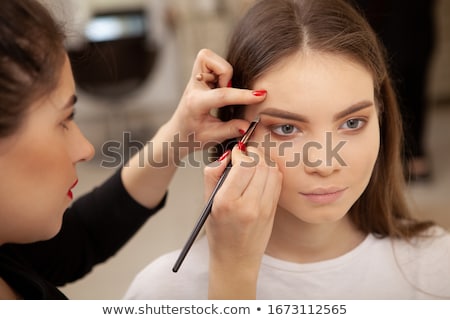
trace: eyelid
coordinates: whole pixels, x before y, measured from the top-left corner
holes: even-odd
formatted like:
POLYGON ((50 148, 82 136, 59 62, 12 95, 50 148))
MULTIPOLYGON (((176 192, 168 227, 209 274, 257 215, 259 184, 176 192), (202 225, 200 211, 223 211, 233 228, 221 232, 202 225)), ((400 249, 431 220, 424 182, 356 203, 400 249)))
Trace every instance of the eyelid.
POLYGON ((64 118, 63 122, 66 122, 74 120, 75 116, 76 113, 74 108, 72 108, 69 114, 64 118))
POLYGON ((68 129, 67 124, 69 122, 73 121, 75 116, 75 111, 73 108, 71 112, 66 118, 65 117, 61 123, 60 123, 63 128, 68 129))
POLYGON ((72 111, 66 119, 67 120, 71 121, 72 120, 74 119, 75 115, 75 110, 72 110, 72 111))
POLYGON ((268 126, 268 129, 274 134, 280 137, 291 137, 298 134, 302 132, 300 128, 297 126, 290 123, 283 123, 279 124, 275 124, 268 126), (291 126, 294 128, 294 132, 288 134, 284 134, 275 132, 275 130, 287 125, 290 126, 291 126))
POLYGON ((279 123, 281 124, 277 124, 269 125, 268 128, 273 129, 273 128, 277 128, 285 126, 291 126, 299 130, 298 126, 291 123, 279 123))

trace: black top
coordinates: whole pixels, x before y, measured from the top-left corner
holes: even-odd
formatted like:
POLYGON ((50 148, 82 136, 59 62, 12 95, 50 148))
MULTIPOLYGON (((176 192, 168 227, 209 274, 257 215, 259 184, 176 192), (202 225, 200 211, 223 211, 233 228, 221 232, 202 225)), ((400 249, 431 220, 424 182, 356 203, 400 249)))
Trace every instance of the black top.
POLYGON ((122 183, 119 170, 102 185, 76 201, 65 212, 61 231, 51 240, 30 244, 8 244, 0 246, 0 275, 23 299, 68 299, 57 287, 81 278, 92 270, 93 266, 104 261, 115 254, 153 214, 165 205, 165 197, 156 208, 150 210, 137 203, 127 192, 122 183))

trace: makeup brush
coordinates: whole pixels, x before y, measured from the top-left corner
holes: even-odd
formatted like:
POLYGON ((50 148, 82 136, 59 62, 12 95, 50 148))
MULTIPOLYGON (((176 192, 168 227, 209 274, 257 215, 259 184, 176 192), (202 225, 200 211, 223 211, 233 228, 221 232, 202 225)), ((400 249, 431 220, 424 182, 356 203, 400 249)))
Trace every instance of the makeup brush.
MULTIPOLYGON (((177 260, 172 269, 173 272, 177 272, 194 242, 205 222, 211 211, 214 199, 217 192, 223 183, 227 176, 232 166, 230 161, 219 179, 208 200, 191 234, 181 252, 177 260)), ((249 127, 245 133, 239 141, 239 145, 245 145, 248 141, 253 133, 256 127, 260 120, 258 116, 256 119, 252 121, 249 127)))

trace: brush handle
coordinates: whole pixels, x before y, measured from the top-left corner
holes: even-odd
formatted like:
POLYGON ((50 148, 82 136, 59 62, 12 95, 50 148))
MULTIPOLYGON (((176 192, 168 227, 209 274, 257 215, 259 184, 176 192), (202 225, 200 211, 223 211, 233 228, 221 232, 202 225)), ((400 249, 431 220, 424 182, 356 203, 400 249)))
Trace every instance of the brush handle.
POLYGON ((177 272, 198 235, 211 211, 214 199, 217 192, 222 185, 230 170, 232 166, 230 161, 222 174, 210 196, 191 234, 181 252, 177 260, 172 269, 173 272, 177 272))

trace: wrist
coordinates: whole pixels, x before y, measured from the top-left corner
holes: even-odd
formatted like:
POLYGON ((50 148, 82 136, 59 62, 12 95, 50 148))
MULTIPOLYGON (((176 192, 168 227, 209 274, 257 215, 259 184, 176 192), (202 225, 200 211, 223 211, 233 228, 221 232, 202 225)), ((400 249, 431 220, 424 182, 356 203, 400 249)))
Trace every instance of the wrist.
POLYGON ((167 123, 162 125, 150 142, 151 146, 151 151, 154 157, 166 163, 170 166, 174 165, 176 166, 190 153, 201 147, 195 145, 195 141, 186 139, 185 135, 181 135, 180 131, 171 123, 167 123))
POLYGON ((178 123, 175 119, 171 119, 160 128, 154 138, 159 144, 164 146, 164 149, 167 154, 167 156, 177 164, 188 155, 194 152, 202 150, 202 144, 198 140, 194 131, 190 132, 186 132, 182 129, 183 125, 178 123))
POLYGON ((257 281, 260 267, 260 263, 243 264, 239 263, 220 264, 210 261, 208 299, 229 299, 233 300, 244 299, 256 299, 256 293, 257 281))

